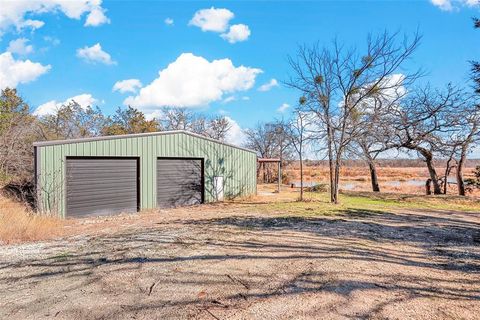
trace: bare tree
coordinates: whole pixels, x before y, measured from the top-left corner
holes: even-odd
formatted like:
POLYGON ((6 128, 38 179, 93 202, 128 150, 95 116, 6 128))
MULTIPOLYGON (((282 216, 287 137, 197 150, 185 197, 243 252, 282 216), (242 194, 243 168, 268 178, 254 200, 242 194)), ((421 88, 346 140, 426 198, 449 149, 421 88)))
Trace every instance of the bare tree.
MULTIPOLYGON (((258 155, 263 158, 279 158, 282 160, 289 158, 290 152, 289 148, 290 144, 285 131, 284 123, 277 121, 273 122, 265 123, 259 123, 253 128, 245 130, 246 141, 244 145, 248 148, 257 151, 258 155)), ((272 181, 272 172, 266 168, 264 163, 263 177, 264 181, 272 181)), ((259 166, 257 173, 258 174, 261 168, 259 166)))
POLYGON ((230 122, 226 117, 222 116, 219 116, 209 119, 208 123, 208 127, 206 133, 208 137, 221 141, 225 141, 230 130, 231 130, 232 126, 230 122))
POLYGON ((276 156, 277 149, 275 133, 272 129, 271 124, 265 123, 259 123, 253 128, 245 130, 246 139, 245 146, 246 147, 251 149, 257 151, 258 155, 263 158, 270 158, 276 156))
POLYGON ((390 112, 394 115, 390 124, 392 131, 390 138, 391 147, 413 151, 420 155, 425 162, 428 170, 433 189, 434 194, 441 194, 442 190, 439 177, 435 165, 435 156, 445 157, 451 143, 450 141, 451 137, 457 130, 455 124, 459 121, 454 115, 462 110, 463 91, 449 85, 444 91, 433 90, 429 87, 418 89, 410 94, 400 108, 392 108, 390 112))
MULTIPOLYGON (((452 114, 454 121, 455 131, 452 133, 448 142, 449 146, 452 151, 452 158, 456 156, 455 162, 457 187, 458 187, 458 194, 462 196, 466 195, 465 185, 463 175, 463 169, 468 155, 471 151, 472 145, 478 144, 480 137, 480 106, 473 96, 469 96, 467 93, 463 93, 462 96, 463 100, 459 102, 456 113, 452 114)), ((444 191, 446 192, 448 172, 446 172, 444 191)))
POLYGON ((33 153, 32 142, 38 139, 36 129, 36 120, 29 112, 29 106, 18 94, 16 90, 7 88, 1 91, 0 98, 0 180, 9 181, 13 180, 20 183, 31 180, 33 171, 33 153))
POLYGON ((373 192, 380 192, 380 188, 378 179, 377 166, 376 160, 380 154, 385 150, 380 146, 376 136, 373 136, 369 133, 365 135, 357 137, 353 142, 348 148, 348 152, 359 158, 364 160, 367 164, 369 168, 371 185, 373 192))
POLYGON ((311 114, 306 113, 300 110, 296 109, 293 118, 289 121, 285 127, 285 131, 291 144, 296 152, 297 153, 300 165, 300 201, 303 201, 304 187, 303 162, 303 158, 305 150, 305 145, 311 138, 310 132, 308 130, 311 124, 311 114))
POLYGON ((292 152, 292 148, 291 141, 289 138, 287 127, 289 123, 283 119, 277 119, 270 123, 269 125, 274 133, 275 140, 275 144, 277 149, 277 155, 280 160, 281 166, 285 166, 288 160, 291 159, 292 152))
POLYGON ((205 115, 195 113, 184 108, 163 108, 160 118, 160 123, 165 130, 184 130, 203 135, 216 140, 225 141, 227 137, 227 135, 231 128, 231 123, 225 116, 219 116, 211 118, 204 116, 205 115))
MULTIPOLYGON (((480 62, 478 61, 471 61, 471 76, 474 83, 474 88, 476 93, 480 95, 480 62)), ((476 18, 474 18, 474 28, 480 29, 480 19, 476 18)))
POLYGON ((164 108, 161 113, 160 120, 163 128, 170 131, 175 130, 185 130, 192 131, 192 124, 194 121, 194 114, 190 111, 184 108, 164 108))
POLYGON ((314 112, 319 126, 325 131, 325 141, 330 172, 330 196, 331 202, 338 203, 338 189, 342 159, 347 147, 363 130, 366 120, 362 115, 362 104, 369 100, 375 94, 392 90, 411 84, 421 74, 417 72, 405 74, 400 77, 395 77, 404 61, 410 57, 418 46, 420 41, 420 36, 416 33, 411 41, 404 37, 403 41, 398 41, 398 33, 390 34, 386 32, 376 37, 368 37, 366 48, 362 56, 357 49, 346 49, 336 39, 331 47, 321 48, 317 45, 312 47, 300 47, 296 59, 290 58, 290 64, 295 75, 286 83, 291 87, 297 89, 302 93, 300 102, 306 112, 314 112))
MULTIPOLYGON (((352 138, 352 144, 347 147, 349 153, 364 160, 368 165, 370 173, 370 178, 373 192, 380 192, 380 188, 378 180, 377 167, 376 161, 380 154, 392 148, 389 143, 391 128, 390 124, 392 117, 390 109, 398 109, 400 103, 408 91, 402 86, 391 89, 373 92, 359 107, 360 113, 354 117, 353 121, 359 121, 364 124, 359 127, 358 134, 352 138)), ((401 80, 401 76, 397 74, 397 78, 389 81, 397 81, 401 80)))
MULTIPOLYGON (((262 158, 271 158, 275 155, 277 146, 276 145, 276 141, 275 132, 271 130, 271 126, 265 123, 258 123, 254 128, 248 129, 244 131, 246 139, 244 146, 248 148, 256 151, 258 155, 262 158)), ((264 163, 263 172, 263 181, 270 181, 270 172, 266 170, 265 164, 264 163)), ((257 175, 258 177, 261 168, 259 166, 257 169, 257 175)))

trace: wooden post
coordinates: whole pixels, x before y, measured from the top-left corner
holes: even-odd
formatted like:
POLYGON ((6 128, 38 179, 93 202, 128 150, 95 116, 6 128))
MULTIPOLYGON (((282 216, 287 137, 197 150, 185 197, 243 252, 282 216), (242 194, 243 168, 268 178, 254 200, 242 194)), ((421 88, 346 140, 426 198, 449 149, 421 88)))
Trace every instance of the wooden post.
POLYGON ((279 161, 278 164, 278 182, 277 189, 278 193, 280 193, 281 179, 282 175, 281 177, 281 161, 279 161))
POLYGON ((426 195, 430 195, 432 194, 431 187, 432 179, 427 179, 426 182, 425 186, 426 188, 426 195))
POLYGON ((263 184, 267 183, 266 174, 266 164, 267 163, 263 162, 263 184))

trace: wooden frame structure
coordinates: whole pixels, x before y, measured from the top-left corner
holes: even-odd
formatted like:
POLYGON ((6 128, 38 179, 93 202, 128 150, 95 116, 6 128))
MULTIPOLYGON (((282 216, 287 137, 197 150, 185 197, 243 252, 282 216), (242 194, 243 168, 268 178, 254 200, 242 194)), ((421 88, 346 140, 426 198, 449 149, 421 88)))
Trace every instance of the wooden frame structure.
POLYGON ((261 166, 263 163, 263 165, 267 163, 277 163, 278 165, 278 169, 277 188, 277 192, 280 193, 281 177, 281 159, 277 158, 258 158, 257 160, 259 165, 261 166))

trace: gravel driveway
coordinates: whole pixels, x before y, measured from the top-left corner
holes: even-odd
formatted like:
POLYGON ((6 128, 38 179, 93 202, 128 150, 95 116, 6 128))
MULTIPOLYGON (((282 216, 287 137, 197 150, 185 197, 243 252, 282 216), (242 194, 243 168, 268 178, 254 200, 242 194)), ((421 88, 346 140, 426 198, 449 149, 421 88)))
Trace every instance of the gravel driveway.
POLYGON ((76 222, 72 227, 83 231, 74 236, 54 241, 0 247, 0 319, 9 319, 262 319, 480 319, 480 213, 396 210, 392 212, 352 211, 340 216, 286 216, 279 213, 264 214, 253 204, 224 204, 157 212, 99 220, 76 222))

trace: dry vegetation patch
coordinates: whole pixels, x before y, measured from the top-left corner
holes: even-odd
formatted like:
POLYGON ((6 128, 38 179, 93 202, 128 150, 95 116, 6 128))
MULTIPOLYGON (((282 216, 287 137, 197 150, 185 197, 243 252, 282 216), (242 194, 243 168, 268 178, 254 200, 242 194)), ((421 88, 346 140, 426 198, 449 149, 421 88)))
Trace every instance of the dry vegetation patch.
MULTIPOLYGON (((410 194, 422 195, 425 194, 425 184, 429 176, 427 168, 423 166, 399 166, 395 167, 387 166, 379 166, 377 169, 379 183, 381 191, 387 193, 410 194)), ((372 190, 370 179, 370 173, 368 167, 364 166, 346 166, 341 168, 340 181, 340 190, 347 191, 354 191, 367 192, 372 190)), ((304 180, 307 185, 318 183, 323 184, 328 184, 329 178, 329 170, 327 166, 316 164, 304 166, 304 180)), ((291 162, 284 170, 284 182, 289 184, 292 183, 299 185, 300 177, 300 170, 298 162, 291 162)), ((455 181, 455 170, 452 171, 449 177, 448 194, 455 195, 458 193, 455 181)), ((478 162, 471 162, 468 167, 464 168, 464 179, 473 178, 474 166, 478 162)), ((480 197, 480 190, 475 189, 468 195, 480 197)), ((440 176, 444 174, 445 169, 440 165, 436 170, 440 176)))
POLYGON ((63 231, 61 220, 57 218, 36 214, 24 204, 13 200, 1 194, 0 195, 0 243, 6 244, 29 241, 43 240, 53 238, 62 235, 63 231))

